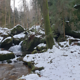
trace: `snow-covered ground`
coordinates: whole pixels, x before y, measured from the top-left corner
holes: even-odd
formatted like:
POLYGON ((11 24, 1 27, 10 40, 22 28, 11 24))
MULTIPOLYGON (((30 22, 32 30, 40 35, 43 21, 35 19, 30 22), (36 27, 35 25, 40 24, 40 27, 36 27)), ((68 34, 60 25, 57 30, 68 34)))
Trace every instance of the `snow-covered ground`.
POLYGON ((24 75, 20 78, 26 80, 80 80, 80 70, 79 72, 80 68, 80 46, 75 45, 73 46, 69 45, 69 41, 68 40, 65 42, 60 43, 62 42, 59 43, 62 45, 68 45, 68 47, 64 46, 61 48, 60 45, 58 49, 55 44, 52 49, 48 49, 46 52, 39 54, 41 53, 33 54, 29 54, 24 57, 23 60, 28 62, 30 61, 34 61, 36 67, 44 67, 44 69, 40 71, 36 70, 35 73, 30 74, 25 76, 24 75), (39 74, 40 74, 40 76, 36 75, 39 74))
MULTIPOLYGON (((24 76, 24 73, 21 78, 21 79, 26 80, 80 80, 80 70, 79 72, 80 68, 80 46, 76 45, 72 45, 74 46, 71 45, 73 44, 69 45, 69 39, 74 39, 73 37, 67 36, 68 37, 67 41, 61 42, 58 44, 56 41, 55 44, 52 49, 48 49, 47 51, 43 53, 32 54, 28 54, 22 59, 27 62, 32 61, 34 61, 35 64, 33 64, 37 67, 44 67, 44 69, 40 71, 36 70, 35 73, 34 73, 24 76), (60 47, 59 44, 62 45, 64 46, 62 47, 60 47), (41 76, 36 75, 38 74, 41 76)), ((15 45, 9 48, 9 50, 13 52, 15 54, 20 53, 21 55, 21 42, 19 45, 15 45)), ((11 31, 7 30, 7 28, 2 29, 0 26, 0 32, 1 34, 5 32, 6 35, 11 31)), ((31 29, 33 28, 37 30, 39 32, 43 34, 45 34, 45 32, 41 30, 40 31, 40 27, 39 25, 35 27, 34 25, 31 29)), ((15 35, 14 38, 21 38, 25 36, 25 34, 21 33, 22 34, 15 35)), ((8 53, 8 51, 0 51, 0 54, 4 54, 8 53)), ((4 37, 0 37, 0 43, 3 40, 4 42, 5 38, 4 41, 3 38, 4 37)), ((47 46, 44 44, 39 44, 38 46, 40 47, 41 46, 47 46)), ((30 32, 30 34, 35 34, 35 32, 30 32)), ((41 35, 36 35, 36 37, 41 37, 41 35)), ((13 59, 13 61, 17 60, 17 57, 13 59)), ((80 43, 80 39, 77 40, 79 40, 78 42, 80 43)), ((12 37, 8 37, 6 38, 10 38, 12 37)))

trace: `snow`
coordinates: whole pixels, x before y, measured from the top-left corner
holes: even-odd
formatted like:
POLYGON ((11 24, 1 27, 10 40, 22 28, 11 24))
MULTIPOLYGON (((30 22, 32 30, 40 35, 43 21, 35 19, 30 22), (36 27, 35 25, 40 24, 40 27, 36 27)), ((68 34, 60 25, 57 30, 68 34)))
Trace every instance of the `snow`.
POLYGON ((32 61, 34 61, 35 64, 33 64, 37 67, 44 67, 44 69, 40 71, 36 70, 35 72, 37 74, 34 74, 34 73, 29 75, 23 76, 22 75, 21 79, 30 80, 80 80, 80 70, 79 72, 80 68, 80 46, 75 45, 73 46, 69 45, 68 39, 66 42, 60 42, 60 44, 65 45, 67 44, 69 47, 65 47, 65 46, 62 48, 58 48, 54 45, 52 49, 48 49, 46 52, 39 54, 41 53, 33 54, 28 54, 22 59, 27 62, 32 61), (37 75, 38 74, 40 74, 40 77, 37 75))
POLYGON ((3 37, 0 37, 0 44, 3 39, 3 37))
POLYGON ((39 47, 46 47, 46 44, 42 43, 37 46, 39 47))
POLYGON ((13 38, 18 38, 18 39, 26 37, 25 36, 25 34, 23 33, 19 33, 21 34, 14 35, 13 38))
POLYGON ((39 30, 39 33, 44 34, 45 34, 45 32, 41 30, 39 30))
MULTIPOLYGON (((32 80, 37 80, 39 78, 37 74, 31 74, 25 77, 27 80, 31 80, 34 79, 32 80), (31 76, 31 79, 30 78, 31 76)), ((24 75, 21 77, 24 78, 24 75)))
POLYGON ((10 29, 6 28, 4 28, 0 27, 0 34, 3 35, 8 35, 10 33, 10 29))
MULTIPOLYGON (((20 79, 29 80, 80 80, 80 70, 79 72, 80 68, 80 46, 76 45, 72 46, 73 45, 69 45, 69 39, 76 39, 70 36, 65 36, 68 37, 67 40, 68 41, 60 42, 59 43, 59 44, 56 42, 54 38, 54 42, 55 44, 52 49, 48 49, 46 52, 42 53, 31 54, 27 54, 23 59, 23 61, 24 61, 28 62, 33 61, 35 64, 34 63, 35 67, 44 67, 44 69, 40 71, 38 70, 34 71, 36 72, 25 76, 24 77, 24 73, 20 79), (63 47, 61 47, 58 45, 61 44, 59 45, 63 45, 63 47), (40 76, 36 75, 39 74, 40 74, 40 76), (68 47, 65 46, 68 45, 68 47)), ((11 53, 10 51, 11 51, 16 55, 21 55, 22 51, 21 53, 21 45, 22 41, 19 45, 15 45, 9 48, 9 51, 0 51, 0 54, 4 54, 11 53)), ((12 36, 15 38, 22 38, 26 35, 23 33, 20 34, 12 36)), ((2 29, 0 26, 0 33, 8 34, 7 33, 5 30, 9 31, 8 30, 7 28, 2 29)), ((36 25, 36 30, 39 30, 38 32, 39 32, 43 34, 45 34, 45 32, 41 30, 38 29, 40 28, 39 24, 37 27, 36 25)), ((11 39, 11 37, 8 37, 3 40, 3 37, 0 37, 0 43, 2 40, 2 42, 6 40, 7 39, 11 39)), ((39 47, 44 46, 45 48, 46 44, 42 43, 38 45, 39 47)), ((17 58, 17 57, 13 59, 12 58, 13 62, 18 59, 17 58)), ((35 37, 39 37, 42 35, 38 35, 35 37)), ((35 34, 35 32, 30 32, 33 34, 35 34)), ((78 40, 80 40, 80 39, 76 38, 78 40)), ((34 28, 34 27, 35 26, 31 27, 34 28)), ((77 42, 80 43, 80 41, 77 42)))
POLYGON ((76 7, 78 5, 76 4, 73 6, 76 7))
POLYGON ((7 51, 3 50, 5 51, 0 51, 0 54, 8 54, 12 52, 7 51))
POLYGON ((21 55, 21 47, 22 46, 16 45, 11 47, 10 46, 9 51, 11 51, 16 55, 21 55))
POLYGON ((79 31, 75 31, 73 32, 80 33, 80 29, 79 31))
POLYGON ((69 21, 65 21, 68 22, 69 24, 69 21))
POLYGON ((31 32, 30 30, 30 34, 35 35, 35 32, 31 32))
MULTIPOLYGON (((40 47, 46 47, 46 44, 42 43, 41 43, 36 46, 40 47)), ((36 49, 36 47, 33 48, 36 49)))
POLYGON ((21 46, 22 41, 18 44, 20 45, 15 45, 9 48, 9 51, 11 51, 16 55, 22 55, 21 46))
MULTIPOLYGON (((30 35, 31 34, 35 35, 36 33, 37 32, 43 34, 44 34, 46 33, 42 30, 41 29, 40 25, 35 25, 30 28, 28 29, 31 30, 35 30, 35 32, 30 31, 30 35)), ((37 36, 37 37, 41 37, 39 36, 41 35, 37 36)))
POLYGON ((39 38, 43 35, 37 35, 35 37, 39 38))
POLYGON ((1 41, 3 42, 8 39, 11 39, 11 37, 8 37, 3 40, 1 41))
POLYGON ((40 29, 40 25, 35 25, 30 28, 29 29, 29 30, 34 29, 39 30, 40 29))
POLYGON ((21 26, 23 29, 22 25, 18 24, 11 29, 12 30, 18 26, 21 26))

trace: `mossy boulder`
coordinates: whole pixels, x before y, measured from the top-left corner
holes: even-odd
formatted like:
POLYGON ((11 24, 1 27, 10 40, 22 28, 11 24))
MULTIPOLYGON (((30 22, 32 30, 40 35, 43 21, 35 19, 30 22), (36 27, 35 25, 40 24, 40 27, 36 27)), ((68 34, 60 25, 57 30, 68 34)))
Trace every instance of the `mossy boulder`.
POLYGON ((17 43, 17 45, 23 40, 24 40, 27 35, 24 33, 19 33, 21 34, 14 35, 13 38, 13 42, 16 46, 17 43))
POLYGON ((17 45, 20 43, 22 39, 17 38, 13 38, 13 42, 16 46, 17 45))
POLYGON ((69 39, 69 44, 70 46, 72 42, 77 43, 75 44, 79 44, 78 41, 80 41, 80 40, 76 39, 69 39))
POLYGON ((57 40, 59 42, 65 41, 64 36, 62 35, 60 35, 57 40))
POLYGON ((30 68, 33 68, 34 64, 33 62, 29 62, 23 61, 25 65, 26 65, 30 68))
POLYGON ((35 50, 31 53, 33 54, 38 53, 38 52, 39 51, 35 50))
POLYGON ((47 47, 45 46, 46 47, 42 46, 40 47, 38 46, 35 48, 39 51, 41 51, 45 49, 47 50, 47 47))
POLYGON ((13 62, 9 59, 8 58, 7 63, 11 63, 13 62))
POLYGON ((9 37, 9 34, 1 34, 1 37, 5 38, 9 37))
POLYGON ((0 61, 8 60, 16 57, 15 56, 13 53, 9 53, 5 54, 1 53, 3 54, 0 54, 0 61))
POLYGON ((17 25, 11 30, 11 34, 14 35, 18 34, 24 31, 24 29, 21 25, 17 25))
POLYGON ((12 37, 8 37, 4 39, 1 44, 1 48, 9 49, 12 45, 13 40, 12 37))
POLYGON ((23 52, 32 52, 34 50, 34 46, 35 47, 39 44, 41 43, 41 38, 38 38, 33 35, 31 35, 26 41, 25 39, 21 45, 21 48, 23 52))
POLYGON ((37 70, 41 71, 42 69, 43 71, 44 67, 35 67, 35 65, 32 69, 33 73, 34 72, 37 70))
POLYGON ((38 53, 42 53, 46 51, 47 51, 47 47, 45 46, 46 47, 42 46, 41 47, 37 46, 35 50, 32 51, 32 54, 38 53))

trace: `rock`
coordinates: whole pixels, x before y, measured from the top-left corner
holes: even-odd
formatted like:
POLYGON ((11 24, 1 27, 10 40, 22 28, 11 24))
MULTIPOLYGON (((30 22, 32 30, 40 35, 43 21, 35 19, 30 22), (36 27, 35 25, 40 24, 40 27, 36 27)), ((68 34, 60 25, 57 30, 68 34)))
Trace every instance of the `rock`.
POLYGON ((41 38, 38 38, 33 35, 31 35, 28 39, 23 41, 21 45, 21 48, 23 52, 29 52, 29 53, 33 51, 35 49, 33 48, 37 46, 37 45, 41 43, 41 38))
POLYGON ((22 33, 18 34, 13 36, 13 42, 16 46, 17 43, 17 45, 24 39, 26 34, 22 33))
POLYGON ((5 38, 9 36, 10 32, 10 29, 6 28, 4 28, 0 27, 0 36, 5 38))
POLYGON ((34 48, 35 50, 31 53, 36 53, 36 50, 39 54, 40 53, 47 51, 47 46, 45 45, 47 44, 41 43, 34 48))
POLYGON ((39 47, 38 46, 35 48, 39 51, 43 51, 44 49, 48 50, 47 49, 46 45, 44 48, 43 46, 39 47))
POLYGON ((23 61, 25 65, 26 65, 30 68, 33 68, 34 64, 34 62, 27 62, 23 61))
POLYGON ((13 42, 16 46, 17 45, 20 43, 22 39, 17 38, 13 38, 13 42))
POLYGON ((10 35, 8 34, 1 34, 1 37, 6 38, 10 35))
POLYGON ((73 7, 76 9, 80 9, 80 4, 77 4, 73 7))
POLYGON ((80 41, 80 40, 74 39, 69 39, 69 44, 70 46, 72 42, 76 42, 80 41))
POLYGON ((44 67, 35 67, 35 65, 32 69, 33 73, 34 72, 37 70, 41 71, 42 69, 43 71, 44 67))
POLYGON ((39 51, 35 50, 31 53, 33 54, 38 53, 38 52, 39 51))
POLYGON ((19 24, 17 25, 11 30, 11 34, 14 35, 18 34, 24 31, 24 28, 20 25, 19 24))
POLYGON ((62 35, 60 35, 57 40, 59 42, 65 41, 64 36, 62 35))
POLYGON ((11 63, 13 62, 9 59, 8 58, 7 63, 11 63))
POLYGON ((8 37, 4 39, 1 44, 1 48, 9 49, 12 45, 13 40, 12 37, 8 37))
POLYGON ((16 57, 15 56, 12 52, 5 51, 1 51, 0 54, 0 61, 8 60, 16 57))

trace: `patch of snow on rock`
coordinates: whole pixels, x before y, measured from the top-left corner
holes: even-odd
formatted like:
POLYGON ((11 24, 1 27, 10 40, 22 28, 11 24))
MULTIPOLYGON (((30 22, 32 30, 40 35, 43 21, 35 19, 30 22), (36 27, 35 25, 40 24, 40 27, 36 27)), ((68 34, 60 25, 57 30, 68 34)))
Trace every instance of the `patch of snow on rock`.
POLYGON ((15 38, 24 38, 25 36, 25 34, 24 33, 21 33, 16 35, 12 36, 15 38))
POLYGON ((3 42, 8 39, 11 39, 11 37, 9 37, 5 38, 2 42, 3 42))
POLYGON ((39 47, 46 47, 46 44, 42 43, 37 46, 39 47))
POLYGON ((3 39, 3 37, 0 37, 0 43, 3 39))
POLYGON ((40 38, 41 36, 42 35, 37 35, 34 37, 40 38))
POLYGON ((29 30, 34 29, 39 30, 40 29, 40 25, 35 25, 30 28, 29 29, 29 30))
POLYGON ((12 52, 6 51, 0 51, 0 54, 7 54, 12 52))
POLYGON ((44 34, 45 34, 45 32, 41 30, 39 30, 39 33, 44 34))

